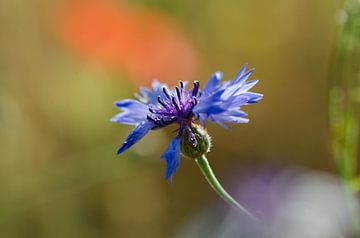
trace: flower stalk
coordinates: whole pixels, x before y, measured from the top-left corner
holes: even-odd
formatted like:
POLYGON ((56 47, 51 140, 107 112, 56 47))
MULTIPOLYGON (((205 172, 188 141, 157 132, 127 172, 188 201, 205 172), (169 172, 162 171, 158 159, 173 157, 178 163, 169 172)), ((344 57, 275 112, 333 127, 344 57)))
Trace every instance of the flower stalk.
POLYGON ((245 208, 241 205, 225 190, 217 179, 211 168, 211 167, 208 161, 205 156, 206 155, 203 155, 199 157, 199 158, 195 160, 205 178, 210 185, 219 196, 227 203, 236 209, 250 217, 252 219, 257 221, 258 219, 253 215, 245 208))

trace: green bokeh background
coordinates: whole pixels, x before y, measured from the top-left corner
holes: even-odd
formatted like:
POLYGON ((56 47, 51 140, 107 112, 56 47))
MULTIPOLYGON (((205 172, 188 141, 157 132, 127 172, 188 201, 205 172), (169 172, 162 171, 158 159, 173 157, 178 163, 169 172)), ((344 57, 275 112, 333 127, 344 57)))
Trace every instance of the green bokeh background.
MULTIPOLYGON (((85 64, 63 47, 60 40, 53 33, 48 18, 62 1, 34 0, 0 0, 0 233, 0 237, 47 237, 77 237, 172 237, 187 220, 205 210, 224 205, 207 184, 193 161, 183 159, 171 186, 163 179, 165 164, 159 158, 171 136, 171 129, 153 132, 133 148, 118 158, 114 153, 132 127, 109 123, 109 119, 118 111, 111 105, 114 101, 131 96, 136 89, 136 79, 130 78, 124 73, 91 64, 85 64)), ((215 125, 207 125, 213 138, 214 147, 208 157, 220 180, 224 181, 224 186, 245 176, 265 167, 285 168, 290 166, 329 171, 335 171, 329 152, 327 108, 327 75, 335 29, 335 17, 339 1, 328 0, 230 1, 215 0, 201 1, 136 0, 126 2, 132 6, 162 12, 177 23, 198 53, 201 64, 191 81, 197 79, 203 84, 216 69, 223 71, 226 79, 230 79, 245 62, 255 67, 254 77, 260 80, 255 90, 264 94, 264 98, 259 104, 244 108, 250 115, 250 124, 234 125, 230 131, 215 125)))

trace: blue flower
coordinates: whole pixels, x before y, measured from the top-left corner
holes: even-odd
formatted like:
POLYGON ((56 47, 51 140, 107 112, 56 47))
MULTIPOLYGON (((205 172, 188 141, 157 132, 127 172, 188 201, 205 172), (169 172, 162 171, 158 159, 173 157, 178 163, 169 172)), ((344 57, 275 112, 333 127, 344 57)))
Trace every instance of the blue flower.
POLYGON ((186 89, 187 83, 180 81, 178 86, 170 90, 168 86, 157 81, 153 81, 151 89, 140 87, 140 94, 135 94, 136 99, 127 99, 115 102, 115 106, 123 111, 114 116, 111 120, 113 122, 136 126, 118 150, 118 154, 122 153, 143 138, 149 131, 165 127, 170 124, 177 123, 179 126, 176 137, 171 140, 169 146, 161 156, 166 162, 166 179, 171 179, 172 175, 178 167, 180 159, 180 142, 185 132, 191 145, 196 146, 198 142, 192 130, 192 124, 198 122, 205 126, 205 121, 207 120, 227 128, 226 123, 246 123, 250 120, 246 119, 247 114, 240 109, 242 106, 258 102, 264 95, 248 91, 257 83, 257 80, 247 80, 254 69, 246 70, 246 64, 240 70, 233 80, 225 81, 221 81, 222 73, 218 72, 212 75, 201 91, 199 82, 195 81, 192 88, 188 90, 186 89))

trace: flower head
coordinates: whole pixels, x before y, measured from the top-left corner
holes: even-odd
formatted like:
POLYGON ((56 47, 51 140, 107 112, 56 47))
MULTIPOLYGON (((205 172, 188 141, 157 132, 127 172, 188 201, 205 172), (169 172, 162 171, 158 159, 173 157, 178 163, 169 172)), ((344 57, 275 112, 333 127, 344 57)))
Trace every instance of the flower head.
MULTIPOLYGON (((196 80, 193 84, 192 88, 187 89, 187 83, 180 81, 178 86, 171 89, 165 84, 154 81, 151 89, 144 88, 140 88, 140 94, 135 94, 136 99, 126 99, 114 103, 122 112, 113 117, 110 121, 124 124, 135 125, 134 129, 129 135, 125 141, 118 150, 118 154, 122 153, 140 140, 151 130, 158 129, 174 123, 178 123, 179 127, 177 134, 171 141, 168 147, 161 157, 166 160, 166 179, 170 178, 178 167, 180 159, 180 148, 182 144, 191 145, 195 148, 202 148, 205 153, 210 148, 203 148, 204 143, 198 140, 202 138, 209 138, 196 133, 200 127, 197 123, 198 122, 204 126, 206 120, 228 127, 225 123, 247 123, 249 120, 245 117, 248 115, 239 108, 242 106, 255 103, 262 98, 262 94, 251 92, 248 91, 257 83, 257 80, 246 81, 254 69, 246 70, 245 64, 233 80, 225 81, 221 81, 222 73, 218 72, 212 75, 203 89, 200 89, 200 84, 196 80), (187 140, 185 144, 183 140, 187 140)), ((206 145, 210 146, 210 140, 206 145)))

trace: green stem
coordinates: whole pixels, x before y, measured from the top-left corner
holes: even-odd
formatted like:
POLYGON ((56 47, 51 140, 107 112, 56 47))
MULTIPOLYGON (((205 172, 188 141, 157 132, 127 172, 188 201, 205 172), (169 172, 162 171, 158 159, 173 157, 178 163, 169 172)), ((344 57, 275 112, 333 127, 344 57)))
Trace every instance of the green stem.
POLYGON ((233 207, 239 210, 243 213, 244 213, 253 219, 257 221, 258 219, 254 216, 245 208, 241 205, 233 198, 226 191, 221 185, 219 181, 218 181, 209 164, 204 154, 201 157, 195 160, 206 179, 211 186, 220 197, 226 202, 233 207))

